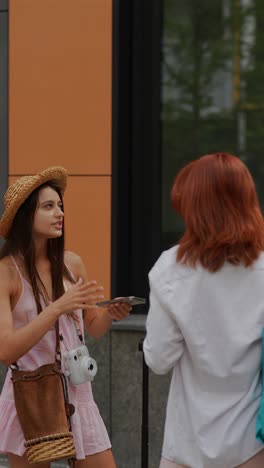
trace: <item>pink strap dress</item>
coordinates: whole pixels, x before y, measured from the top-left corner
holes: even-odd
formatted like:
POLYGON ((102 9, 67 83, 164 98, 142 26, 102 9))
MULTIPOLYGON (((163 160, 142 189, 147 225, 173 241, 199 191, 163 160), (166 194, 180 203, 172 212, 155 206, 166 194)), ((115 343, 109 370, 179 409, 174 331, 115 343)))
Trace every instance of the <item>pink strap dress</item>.
MULTIPOLYGON (((91 455, 105 450, 112 447, 105 427, 97 406, 94 400, 90 382, 74 386, 69 381, 69 400, 75 407, 75 412, 72 417, 72 429, 77 456, 77 459, 84 459, 86 455, 91 455)), ((10 369, 8 369, 6 377, 0 397, 0 453, 11 453, 22 456, 25 452, 23 433, 16 413, 10 369)), ((55 350, 55 329, 53 326, 35 346, 17 361, 20 369, 27 370, 32 370, 44 364, 54 362, 55 350)), ((37 316, 37 310, 32 289, 29 283, 22 275, 13 257, 12 258, 22 282, 22 293, 13 311, 13 316, 14 328, 17 329, 24 326, 31 321, 37 316)), ((63 341, 61 344, 61 350, 62 354, 81 345, 77 335, 75 325, 73 319, 66 314, 60 317, 59 322, 60 332, 63 336, 63 341)), ((83 332, 82 310, 79 310, 75 312, 79 319, 79 323, 83 332)))

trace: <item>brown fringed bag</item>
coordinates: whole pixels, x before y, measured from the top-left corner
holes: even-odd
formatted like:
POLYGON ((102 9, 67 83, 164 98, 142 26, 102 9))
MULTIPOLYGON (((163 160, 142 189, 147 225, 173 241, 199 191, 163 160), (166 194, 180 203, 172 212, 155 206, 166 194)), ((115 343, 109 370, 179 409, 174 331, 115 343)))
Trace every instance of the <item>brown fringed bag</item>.
POLYGON ((25 371, 19 370, 16 363, 12 365, 12 377, 15 403, 18 417, 20 423, 24 434, 27 459, 30 464, 48 462, 61 459, 67 459, 74 458, 76 454, 73 441, 70 418, 74 411, 74 407, 68 401, 67 381, 61 370, 61 359, 59 333, 59 325, 56 321, 56 351, 54 363, 44 365, 32 371, 25 371))

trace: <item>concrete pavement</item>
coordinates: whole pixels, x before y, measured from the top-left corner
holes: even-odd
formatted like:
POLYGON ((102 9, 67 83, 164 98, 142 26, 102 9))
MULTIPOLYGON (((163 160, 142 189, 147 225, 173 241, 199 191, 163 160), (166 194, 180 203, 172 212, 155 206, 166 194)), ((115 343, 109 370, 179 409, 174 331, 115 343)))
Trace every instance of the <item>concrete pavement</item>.
MULTIPOLYGON (((68 464, 66 462, 62 461, 54 463, 51 464, 51 468, 67 468, 68 466, 68 464)), ((3 455, 0 455, 0 468, 5 468, 9 467, 7 459, 8 458, 3 455)))

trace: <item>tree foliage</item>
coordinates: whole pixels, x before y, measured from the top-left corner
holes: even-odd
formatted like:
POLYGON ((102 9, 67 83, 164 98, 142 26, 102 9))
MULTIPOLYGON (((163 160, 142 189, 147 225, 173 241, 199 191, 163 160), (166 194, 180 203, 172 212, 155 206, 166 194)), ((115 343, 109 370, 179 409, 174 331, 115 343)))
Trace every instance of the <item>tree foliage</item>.
POLYGON ((163 55, 162 81, 163 191, 163 231, 168 233, 182 228, 178 221, 174 224, 169 209, 169 192, 173 178, 180 168, 189 161, 203 154, 219 151, 226 151, 238 155, 246 162, 254 176, 261 201, 264 206, 264 191, 262 182, 264 174, 264 128, 262 122, 264 114, 264 54, 263 39, 264 0, 164 0, 164 29, 162 49, 163 55))

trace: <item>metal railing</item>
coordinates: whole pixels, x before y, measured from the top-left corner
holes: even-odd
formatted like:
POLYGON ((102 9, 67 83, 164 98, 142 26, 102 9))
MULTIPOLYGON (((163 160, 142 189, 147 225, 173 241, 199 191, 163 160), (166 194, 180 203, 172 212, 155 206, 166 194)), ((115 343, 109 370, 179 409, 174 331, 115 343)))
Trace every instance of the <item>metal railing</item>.
POLYGON ((149 370, 144 358, 143 349, 143 344, 144 338, 142 338, 139 343, 138 348, 142 353, 142 413, 141 436, 141 468, 148 468, 149 443, 149 436, 148 415, 148 406, 149 384, 149 370))

